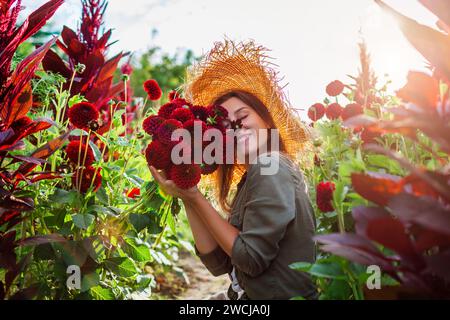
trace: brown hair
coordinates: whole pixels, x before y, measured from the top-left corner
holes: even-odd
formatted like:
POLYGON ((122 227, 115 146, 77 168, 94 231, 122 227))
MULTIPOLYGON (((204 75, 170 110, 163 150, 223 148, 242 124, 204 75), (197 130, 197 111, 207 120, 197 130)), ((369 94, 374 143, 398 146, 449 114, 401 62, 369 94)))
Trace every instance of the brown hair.
MULTIPOLYGON (((223 95, 214 101, 214 104, 219 105, 234 97, 239 99, 254 110, 267 125, 271 129, 277 129, 270 113, 264 103, 254 95, 245 91, 235 90, 223 95)), ((233 164, 223 164, 218 167, 215 181, 218 199, 219 204, 224 211, 230 213, 232 202, 230 202, 228 198, 232 183, 234 171, 237 170, 239 165, 233 164)), ((279 151, 286 155, 287 155, 285 144, 280 136, 279 151)), ((270 141, 268 141, 268 145, 270 146, 270 141)), ((268 139, 270 139, 270 135, 268 135, 268 139)))

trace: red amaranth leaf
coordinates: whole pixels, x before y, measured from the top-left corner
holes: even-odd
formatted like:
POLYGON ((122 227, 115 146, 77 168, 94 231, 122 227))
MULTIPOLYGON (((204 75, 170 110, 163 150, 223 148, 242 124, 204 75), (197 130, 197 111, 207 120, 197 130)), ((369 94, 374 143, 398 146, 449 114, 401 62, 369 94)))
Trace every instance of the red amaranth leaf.
POLYGON ((31 94, 31 89, 29 82, 34 75, 34 73, 38 67, 48 50, 55 41, 55 39, 52 39, 44 45, 39 48, 23 60, 19 64, 13 73, 9 82, 7 95, 4 102, 1 107, 0 112, 0 116, 5 124, 8 126, 17 119, 26 115, 29 110, 32 101, 31 94))
MULTIPOLYGON (((31 157, 43 159, 47 158, 62 147, 65 141, 67 140, 70 133, 66 132, 60 136, 50 141, 46 144, 31 154, 31 157)), ((35 164, 25 163, 20 166, 14 174, 16 176, 20 175, 25 175, 32 171, 36 166, 35 164)))
POLYGON ((444 76, 449 83, 450 81, 450 61, 448 58, 450 55, 450 41, 448 36, 427 26, 418 23, 414 20, 407 17, 401 14, 380 0, 375 0, 376 3, 380 5, 383 9, 395 17, 401 30, 406 38, 428 61, 440 71, 438 72, 444 76))
POLYGON ((53 50, 49 50, 44 58, 42 62, 43 66, 43 67, 46 71, 50 71, 54 73, 58 73, 65 77, 66 78, 70 78, 71 76, 71 72, 65 63, 53 50))
POLYGON ((397 219, 390 217, 383 217, 368 221, 366 232, 368 237, 372 240, 394 251, 407 260, 415 264, 420 264, 420 259, 407 232, 402 222, 397 219))
POLYGON ((364 174, 358 173, 354 173, 351 175, 352 185, 356 192, 366 199, 372 202, 381 206, 386 206, 390 198, 395 195, 402 191, 401 178, 396 176, 385 174, 375 173, 370 173, 364 174))
POLYGON ((446 0, 419 0, 420 4, 421 3, 432 12, 441 20, 448 26, 450 26, 450 3, 446 0))
POLYGON ((418 197, 414 195, 402 193, 391 198, 388 205, 396 216, 402 220, 413 222, 422 226, 428 228, 450 235, 450 210, 434 199, 429 197, 418 197))
POLYGON ((21 42, 23 42, 40 30, 53 15, 59 7, 63 4, 64 0, 50 0, 36 10, 29 16, 27 20, 28 22, 27 27, 24 33, 21 37, 21 42))

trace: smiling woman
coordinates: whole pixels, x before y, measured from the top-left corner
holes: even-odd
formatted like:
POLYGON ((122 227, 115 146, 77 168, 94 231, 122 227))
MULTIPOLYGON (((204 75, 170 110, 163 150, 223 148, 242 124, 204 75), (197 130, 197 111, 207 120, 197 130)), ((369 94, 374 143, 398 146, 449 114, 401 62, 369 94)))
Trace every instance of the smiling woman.
POLYGON ((315 219, 302 173, 297 168, 295 161, 298 154, 308 143, 308 132, 291 110, 278 84, 276 73, 265 61, 265 49, 257 46, 251 41, 244 43, 234 43, 226 39, 223 43, 217 43, 214 49, 196 66, 190 71, 186 88, 186 96, 193 104, 200 105, 219 104, 227 110, 229 123, 240 123, 236 136, 236 155, 244 155, 245 161, 221 164, 215 175, 217 196, 223 210, 229 213, 225 220, 196 187, 186 190, 179 189, 174 183, 152 168, 152 173, 165 192, 183 200, 195 242, 196 253, 213 275, 229 274, 232 282, 227 294, 220 293, 212 298, 241 299, 287 299, 300 295, 308 299, 317 299, 317 292, 309 275, 290 269, 290 264, 299 261, 313 263, 315 259, 315 247, 312 238, 315 231, 315 219), (280 140, 273 149, 268 134, 258 134, 269 130, 278 130, 280 140), (265 163, 278 169, 267 174, 264 170, 265 163), (228 202, 233 188, 237 189, 232 201, 228 202))

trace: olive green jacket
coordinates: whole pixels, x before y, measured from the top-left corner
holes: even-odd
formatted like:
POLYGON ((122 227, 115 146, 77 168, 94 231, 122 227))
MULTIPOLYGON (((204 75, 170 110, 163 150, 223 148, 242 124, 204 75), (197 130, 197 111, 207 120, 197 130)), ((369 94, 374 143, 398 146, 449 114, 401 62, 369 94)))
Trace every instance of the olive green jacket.
POLYGON ((236 196, 233 201, 229 222, 241 231, 233 244, 231 258, 219 247, 210 253, 200 254, 196 248, 197 255, 212 274, 216 276, 231 272, 234 265, 239 284, 244 290, 250 299, 288 299, 298 295, 308 299, 317 299, 317 292, 314 284, 308 274, 291 269, 289 265, 295 262, 314 262, 316 257, 316 249, 313 237, 315 230, 315 219, 313 209, 310 202, 306 185, 302 174, 292 163, 288 158, 278 154, 265 155, 264 161, 270 160, 274 164, 279 166, 275 174, 268 175, 262 174, 262 169, 268 167, 260 160, 262 156, 258 156, 258 162, 250 165, 245 175, 239 184, 236 196))

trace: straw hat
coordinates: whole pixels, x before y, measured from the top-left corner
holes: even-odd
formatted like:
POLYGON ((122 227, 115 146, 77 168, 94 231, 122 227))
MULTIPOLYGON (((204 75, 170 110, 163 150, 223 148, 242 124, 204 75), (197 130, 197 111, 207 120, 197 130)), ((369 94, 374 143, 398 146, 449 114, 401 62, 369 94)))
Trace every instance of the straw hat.
MULTIPOLYGON (((300 154, 311 146, 311 133, 308 126, 302 123, 297 112, 291 105, 283 92, 275 65, 269 61, 270 57, 267 54, 268 49, 257 45, 252 40, 236 43, 226 38, 223 42, 216 42, 212 50, 207 53, 199 62, 188 68, 184 88, 184 95, 187 100, 196 105, 209 105, 223 95, 236 90, 245 91, 252 94, 261 100, 268 109, 280 134, 289 155, 295 161, 299 159, 300 154)), ((240 171, 235 178, 239 181, 240 171)))

